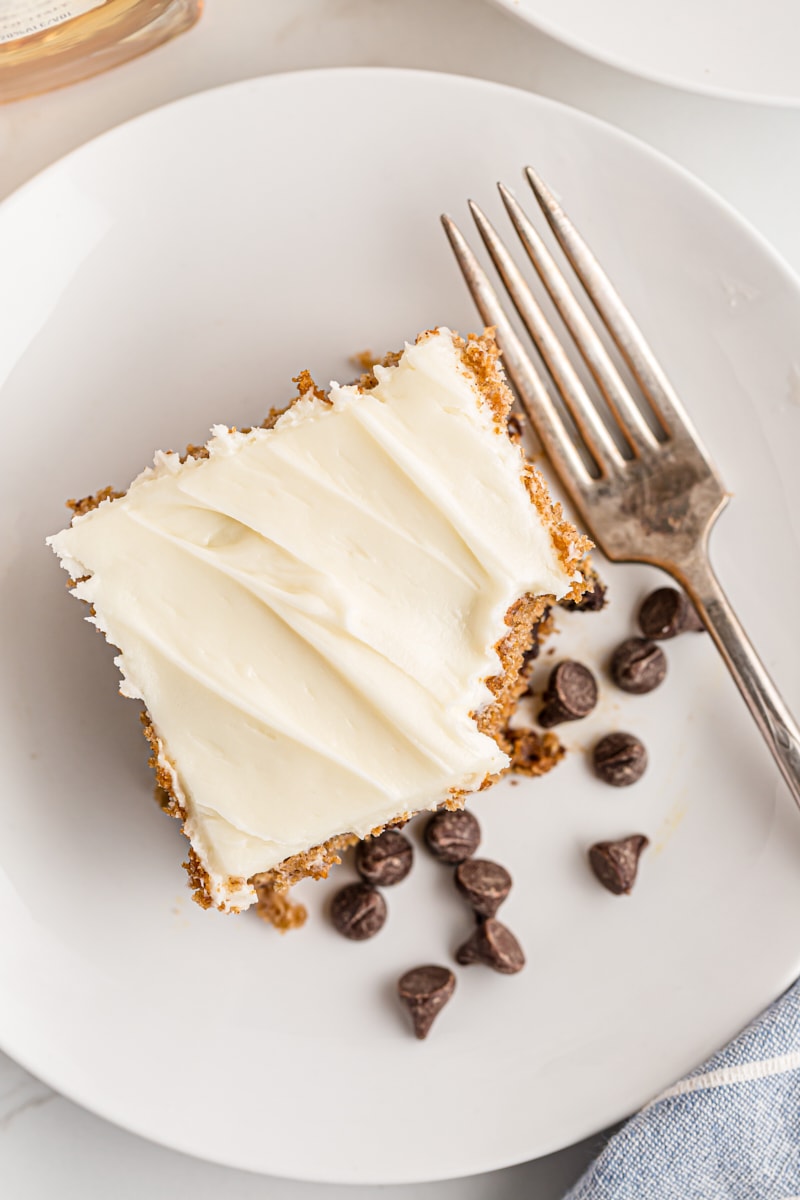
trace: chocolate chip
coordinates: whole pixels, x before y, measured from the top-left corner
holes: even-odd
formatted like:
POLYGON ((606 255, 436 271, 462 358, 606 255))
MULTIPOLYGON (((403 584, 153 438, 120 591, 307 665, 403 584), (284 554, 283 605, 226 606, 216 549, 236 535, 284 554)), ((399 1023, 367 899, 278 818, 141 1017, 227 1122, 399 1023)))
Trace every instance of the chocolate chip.
POLYGON ((544 704, 538 718, 540 725, 549 728, 562 722, 580 719, 588 715, 597 703, 597 684, 591 671, 580 662, 566 661, 558 664, 551 673, 546 691, 543 696, 544 704))
POLYGON ((582 595, 578 601, 571 599, 561 601, 561 606, 570 611, 600 611, 605 607, 606 603, 607 588, 596 575, 592 574, 587 581, 590 586, 582 595))
POLYGON ((384 898, 374 887, 364 883, 353 883, 342 888, 334 897, 331 908, 331 915, 334 926, 342 935, 352 940, 360 941, 370 938, 379 932, 386 920, 387 908, 384 898))
POLYGON ((595 747, 593 753, 594 766, 599 777, 607 783, 616 787, 628 786, 639 780, 646 769, 648 760, 647 752, 642 742, 632 734, 625 732, 614 732, 604 737, 595 747))
POLYGON ((398 981, 398 992, 401 1000, 408 1008, 413 1022, 415 1035, 419 1039, 425 1039, 435 1018, 453 994, 455 987, 455 977, 449 969, 434 965, 426 965, 408 971, 398 981))
POLYGON ((628 639, 619 645, 612 657, 610 667, 612 677, 617 686, 627 692, 635 694, 645 694, 655 689, 664 680, 667 669, 667 661, 663 650, 649 639, 633 637, 628 639))
POLYGON ((516 938, 510 930, 494 918, 490 918, 477 925, 471 937, 456 951, 456 961, 461 965, 482 963, 503 974, 514 974, 521 970, 525 964, 524 953, 516 938))
POLYGON ((355 857, 355 866, 360 876, 369 883, 379 887, 391 886, 403 880, 410 872, 413 862, 413 847, 410 841, 396 829, 388 828, 376 837, 360 842, 356 848, 355 857))
POLYGON ((480 825, 472 813, 465 810, 443 810, 434 814, 425 827, 424 836, 426 845, 434 857, 443 863, 456 864, 465 861, 477 850, 481 839, 480 825))
POLYGON ((649 594, 641 604, 638 616, 639 625, 645 637, 657 640, 664 640, 672 638, 685 631, 694 631, 701 632, 705 628, 693 606, 683 592, 671 587, 662 587, 649 594))
POLYGON ((513 440, 520 440, 523 433, 522 421, 518 415, 514 413, 509 413, 507 420, 507 429, 509 437, 513 440))
POLYGON ((591 846, 588 853, 591 867, 601 884, 614 894, 630 894, 637 876, 639 858, 642 852, 649 844, 649 839, 645 835, 637 834, 620 840, 599 842, 591 846))
POLYGON ((458 889, 479 916, 486 918, 494 917, 499 907, 508 895, 512 885, 511 874, 501 865, 489 860, 472 858, 459 865, 455 872, 455 882, 458 889))

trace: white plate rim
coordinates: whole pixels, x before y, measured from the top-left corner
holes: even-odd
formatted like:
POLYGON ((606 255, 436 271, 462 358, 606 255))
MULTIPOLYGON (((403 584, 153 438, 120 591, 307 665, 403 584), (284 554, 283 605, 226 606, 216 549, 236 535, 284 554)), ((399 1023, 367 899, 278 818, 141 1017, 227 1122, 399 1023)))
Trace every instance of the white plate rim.
MULTIPOLYGON (((383 66, 302 67, 296 70, 256 75, 193 92, 138 114, 92 137, 38 170, 0 201, 0 220, 7 207, 17 203, 45 177, 66 164, 78 160, 84 152, 114 139, 118 132, 145 123, 160 113, 190 106, 196 97, 244 89, 263 80, 278 80, 299 76, 317 77, 380 76, 385 75, 444 79, 531 98, 544 108, 571 114, 588 125, 612 132, 615 137, 664 165, 725 211, 747 237, 754 241, 793 286, 800 289, 800 269, 795 269, 765 235, 729 200, 689 169, 668 154, 612 122, 567 103, 522 87, 464 74, 409 67, 383 66)), ((507 11, 515 12, 514 0, 489 0, 507 11)), ((517 19, 526 20, 520 13, 517 19)))
MULTIPOLYGON (((25 199, 27 193, 34 190, 40 180, 107 141, 112 143, 119 130, 156 120, 162 112, 190 106, 198 97, 246 89, 254 83, 285 79, 299 75, 318 78, 381 77, 431 78, 459 82, 477 90, 499 91, 520 96, 544 108, 567 113, 584 124, 605 130, 652 160, 657 160, 687 181, 717 207, 723 209, 742 234, 755 243, 789 285, 800 294, 800 277, 760 231, 753 226, 733 205, 669 156, 608 122, 561 102, 515 87, 469 76, 410 68, 384 67, 333 67, 308 69, 256 76, 200 91, 147 111, 106 131, 64 155, 35 174, 0 203, 0 222, 7 209, 25 199)), ((47 1062, 17 1051, 0 1029, 0 1049, 55 1091, 97 1116, 156 1144, 195 1157, 200 1152, 130 1119, 110 1112, 83 1094, 76 1083, 60 1081, 57 1071, 49 1071, 47 1062)), ((519 1157, 494 1160, 490 1166, 465 1165, 462 1171, 420 1176, 417 1172, 389 1182, 400 1184, 424 1183, 458 1178, 519 1164, 519 1157)), ((306 1169, 294 1175, 282 1169, 279 1177, 317 1183, 387 1185, 387 1180, 342 1174, 334 1178, 306 1169)), ((575 1135, 575 1142, 592 1135, 601 1127, 624 1118, 629 1113, 604 1114, 601 1126, 596 1120, 587 1122, 575 1135)), ((795 979, 800 967, 800 953, 798 949, 796 962, 786 969, 778 994, 795 979)), ((223 1155, 202 1154, 207 1161, 241 1170, 241 1164, 223 1155)), ((539 1151, 538 1157, 559 1150, 563 1143, 539 1151)), ((504 6, 506 0, 493 0, 504 6)))
POLYGON ((530 27, 536 28, 554 40, 587 57, 639 79, 669 87, 684 92, 710 98, 769 107, 792 109, 800 107, 800 94, 795 96, 779 93, 771 94, 692 80, 665 70, 648 70, 640 69, 626 57, 597 47, 548 18, 523 10, 518 0, 489 0, 493 5, 530 27))

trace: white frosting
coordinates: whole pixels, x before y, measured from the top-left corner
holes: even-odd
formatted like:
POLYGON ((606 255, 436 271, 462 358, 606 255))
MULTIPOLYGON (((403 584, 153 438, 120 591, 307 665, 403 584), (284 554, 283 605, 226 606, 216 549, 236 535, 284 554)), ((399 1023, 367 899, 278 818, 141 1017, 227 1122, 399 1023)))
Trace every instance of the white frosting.
POLYGON ((499 670, 494 646, 506 631, 505 612, 524 593, 564 595, 570 584, 547 527, 523 484, 521 452, 499 428, 447 331, 443 329, 407 349, 397 367, 376 369, 378 385, 367 393, 333 384, 328 402, 307 394, 270 429, 239 433, 215 427, 206 460, 159 453, 122 498, 102 503, 49 541, 74 579, 86 576, 73 593, 94 606, 93 621, 118 648, 123 694, 146 702, 186 817, 186 831, 210 879, 213 899, 222 907, 245 907, 256 898, 247 878, 340 833, 364 834, 401 813, 439 805, 451 789, 471 790, 508 764, 506 757, 471 717, 491 698, 483 680, 499 670))

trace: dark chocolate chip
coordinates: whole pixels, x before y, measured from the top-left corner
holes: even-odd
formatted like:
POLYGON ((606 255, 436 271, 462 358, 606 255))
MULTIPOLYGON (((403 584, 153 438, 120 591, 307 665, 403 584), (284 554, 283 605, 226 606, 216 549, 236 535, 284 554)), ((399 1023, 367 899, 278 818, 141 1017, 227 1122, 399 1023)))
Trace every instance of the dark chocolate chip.
POLYGON ((478 915, 485 918, 494 917, 499 907, 508 895, 512 885, 511 874, 501 865, 489 860, 472 858, 457 866, 455 873, 455 882, 458 889, 478 915))
POLYGON ((655 689, 664 680, 667 669, 667 661, 663 650, 655 643, 647 639, 634 637, 628 639, 619 645, 612 656, 610 667, 612 677, 617 686, 627 692, 635 694, 645 694, 655 689))
POLYGON ((384 898, 375 888, 365 883, 353 883, 342 888, 334 897, 331 908, 331 915, 334 926, 342 935, 352 940, 360 941, 370 938, 379 932, 386 920, 387 908, 384 898))
POLYGON ((629 894, 636 880, 640 855, 649 844, 649 840, 645 835, 637 834, 620 840, 599 842, 589 848, 589 859, 592 870, 602 885, 616 895, 629 894))
POLYGON ((514 413, 510 413, 507 419, 507 429, 509 437, 515 440, 521 439, 523 432, 522 422, 519 416, 514 413))
POLYGON ((461 965, 468 965, 476 963, 484 964, 503 974, 514 974, 521 970, 525 964, 524 953, 516 938, 510 930, 494 918, 490 918, 477 925, 471 937, 456 951, 456 961, 461 965))
POLYGON ((544 728, 549 729, 570 719, 558 704, 545 704, 540 711, 538 717, 539 724, 544 728))
POLYGON ((466 810, 440 810, 428 822, 424 831, 425 842, 432 855, 440 861, 450 864, 461 863, 470 857, 478 848, 481 838, 480 825, 472 813, 466 810))
POLYGON ((598 776, 610 785, 618 787, 628 786, 639 780, 646 769, 648 760, 647 752, 642 742, 632 734, 625 732, 614 732, 604 737, 595 747, 593 753, 594 766, 598 776))
POLYGON ((662 587, 652 592, 641 604, 638 616, 639 625, 645 637, 657 640, 664 640, 672 638, 685 631, 701 631, 705 628, 693 606, 683 592, 671 587, 662 587))
POLYGON ((413 862, 413 847, 410 841, 396 829, 388 828, 376 837, 360 842, 356 848, 355 857, 355 866, 360 876, 369 883, 379 887, 391 886, 403 880, 410 872, 413 862))
POLYGON ((591 671, 580 662, 566 661, 558 664, 551 673, 546 691, 543 696, 544 704, 538 718, 540 725, 549 728, 561 722, 580 719, 588 715, 594 708, 597 702, 597 684, 591 671))
POLYGON ((578 601, 571 599, 561 601, 561 606, 570 611, 599 611, 605 608, 607 589, 597 576, 592 576, 588 581, 592 589, 585 591, 578 601))
POLYGON ((415 1035, 419 1039, 425 1039, 435 1018, 453 994, 455 987, 455 978, 452 971, 444 967, 433 965, 426 965, 408 971, 398 981, 398 991, 401 1001, 407 1006, 413 1022, 415 1035))

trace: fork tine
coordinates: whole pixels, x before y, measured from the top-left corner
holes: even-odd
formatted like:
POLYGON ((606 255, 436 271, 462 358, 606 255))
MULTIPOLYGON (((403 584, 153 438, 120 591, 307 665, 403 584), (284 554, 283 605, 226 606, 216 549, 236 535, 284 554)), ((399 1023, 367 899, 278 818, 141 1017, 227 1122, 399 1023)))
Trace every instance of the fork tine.
POLYGON ((535 342, 549 372, 591 452, 604 475, 624 466, 624 459, 573 367, 511 255, 494 228, 476 203, 469 201, 469 207, 485 245, 526 328, 535 342))
POLYGON ((469 290, 485 324, 496 328, 505 367, 515 387, 524 411, 529 418, 556 470, 579 486, 588 487, 593 481, 573 442, 572 438, 527 353, 516 335, 490 282, 454 221, 448 214, 442 214, 441 220, 469 290))
POLYGON ((526 177, 554 234, 613 339, 632 371, 666 433, 675 436, 683 428, 699 443, 699 439, 691 422, 652 350, 596 258, 543 180, 530 166, 525 169, 526 177))
POLYGON ((601 340, 577 301, 565 278, 536 229, 521 207, 512 191, 499 182, 498 188, 508 213, 529 257, 572 337, 583 359, 604 396, 622 432, 634 452, 640 454, 657 448, 658 443, 601 340))

